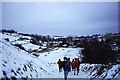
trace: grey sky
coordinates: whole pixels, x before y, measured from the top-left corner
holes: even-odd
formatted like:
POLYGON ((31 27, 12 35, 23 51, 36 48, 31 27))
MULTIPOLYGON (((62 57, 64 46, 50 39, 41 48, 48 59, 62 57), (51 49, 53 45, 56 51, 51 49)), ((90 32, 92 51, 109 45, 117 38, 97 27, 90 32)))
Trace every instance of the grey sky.
POLYGON ((87 35, 103 33, 112 32, 117 32, 118 30, 118 3, 116 2, 8 2, 6 3, 2 3, 2 23, 3 29, 13 29, 19 31, 17 32, 31 33, 45 35, 87 35))

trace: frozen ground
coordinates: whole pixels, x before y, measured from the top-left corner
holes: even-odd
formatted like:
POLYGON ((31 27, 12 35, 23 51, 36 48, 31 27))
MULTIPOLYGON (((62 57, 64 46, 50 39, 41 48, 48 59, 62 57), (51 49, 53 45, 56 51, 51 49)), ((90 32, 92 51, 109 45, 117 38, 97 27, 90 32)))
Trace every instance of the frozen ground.
MULTIPOLYGON (((28 50, 29 49, 38 49, 38 46, 30 43, 30 42, 25 40, 21 41, 18 41, 19 38, 25 36, 14 36, 17 34, 12 35, 12 36, 4 34, 2 36, 1 43, 0 45, 2 45, 2 74, 0 77, 0 78, 4 78, 6 77, 11 78, 9 77, 24 78, 63 78, 63 70, 60 74, 58 71, 58 67, 57 63, 58 59, 63 59, 64 56, 69 57, 72 59, 81 55, 79 54, 82 48, 56 48, 48 52, 40 53, 35 53, 39 55, 38 57, 35 56, 30 54, 27 52, 15 46, 12 45, 15 44, 22 44, 24 48, 28 50), (7 41, 3 39, 7 38, 11 41, 7 41)), ((93 64, 86 64, 82 63, 80 66, 80 71, 78 75, 73 75, 73 72, 71 71, 68 76, 68 78, 120 78, 119 65, 111 65, 93 64)))

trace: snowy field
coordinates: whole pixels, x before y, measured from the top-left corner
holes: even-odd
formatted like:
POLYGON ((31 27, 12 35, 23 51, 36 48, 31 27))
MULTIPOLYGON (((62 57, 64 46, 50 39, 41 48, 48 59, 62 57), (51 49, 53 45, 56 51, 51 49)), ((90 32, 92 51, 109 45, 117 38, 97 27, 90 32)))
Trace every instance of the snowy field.
MULTIPOLYGON (((23 46, 26 50, 31 49, 37 49, 39 48, 38 45, 36 45, 29 43, 30 42, 25 40, 21 41, 18 41, 19 38, 24 36, 12 36, 4 34, 3 33, 1 41, 2 49, 2 74, 0 77, 0 78, 4 78, 6 77, 11 78, 9 77, 24 78, 22 77, 27 78, 63 78, 63 71, 59 73, 58 69, 58 65, 57 64, 58 59, 62 59, 62 61, 64 56, 71 58, 71 60, 74 58, 80 58, 80 51, 83 49, 81 48, 57 48, 52 50, 52 51, 41 53, 35 53, 40 55, 37 57, 33 55, 32 55, 25 51, 13 45, 14 44, 18 43, 23 45, 23 46), (10 41, 3 40, 6 38, 9 38, 10 41)), ((70 72, 68 76, 68 78, 116 78, 118 79, 120 75, 120 72, 118 71, 119 67, 119 65, 111 65, 93 64, 86 64, 82 63, 80 66, 80 71, 78 75, 73 75, 73 71, 70 72), (101 70, 101 66, 104 66, 104 70, 100 71, 101 70)))

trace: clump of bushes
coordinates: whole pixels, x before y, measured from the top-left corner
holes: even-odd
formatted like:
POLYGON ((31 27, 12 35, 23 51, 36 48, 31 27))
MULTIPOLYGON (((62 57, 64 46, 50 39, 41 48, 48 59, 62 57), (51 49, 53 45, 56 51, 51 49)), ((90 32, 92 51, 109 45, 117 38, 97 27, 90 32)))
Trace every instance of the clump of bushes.
POLYGON ((82 62, 87 63, 102 64, 114 63, 116 60, 116 55, 114 50, 112 50, 111 45, 110 47, 107 43, 103 42, 100 42, 96 40, 94 40, 94 41, 89 43, 89 44, 84 47, 84 50, 82 50, 82 53, 84 56, 82 60, 82 62))

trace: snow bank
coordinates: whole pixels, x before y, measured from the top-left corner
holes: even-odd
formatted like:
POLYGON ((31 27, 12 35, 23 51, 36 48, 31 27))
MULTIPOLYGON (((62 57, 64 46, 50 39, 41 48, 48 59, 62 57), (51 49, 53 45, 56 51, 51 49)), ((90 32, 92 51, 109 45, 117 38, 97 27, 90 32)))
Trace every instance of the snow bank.
MULTIPOLYGON (((64 56, 68 57, 72 59, 78 57, 76 58, 80 57, 80 53, 82 49, 83 48, 56 48, 48 52, 40 53, 35 53, 40 55, 38 56, 40 57, 35 57, 34 55, 28 54, 29 53, 17 47, 12 45, 12 41, 15 41, 16 43, 21 44, 22 44, 23 47, 27 49, 38 49, 39 46, 37 45, 32 44, 28 42, 26 43, 23 42, 25 41, 17 41, 17 43, 15 40, 19 39, 19 37, 15 37, 7 35, 4 34, 1 40, 2 50, 2 76, 1 74, 0 78, 4 78, 8 77, 8 78, 12 77, 21 78, 63 78, 63 71, 60 73, 59 74, 58 67, 57 63, 58 59, 62 59, 62 61, 64 56), (9 41, 7 41, 3 39, 8 38, 11 40, 9 41)), ((118 76, 120 75, 119 68, 120 68, 119 65, 111 65, 93 64, 87 64, 84 63, 80 64, 80 71, 78 75, 73 75, 73 72, 71 71, 68 76, 68 78, 119 78, 118 76)))

